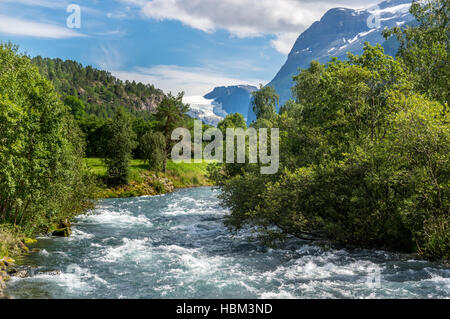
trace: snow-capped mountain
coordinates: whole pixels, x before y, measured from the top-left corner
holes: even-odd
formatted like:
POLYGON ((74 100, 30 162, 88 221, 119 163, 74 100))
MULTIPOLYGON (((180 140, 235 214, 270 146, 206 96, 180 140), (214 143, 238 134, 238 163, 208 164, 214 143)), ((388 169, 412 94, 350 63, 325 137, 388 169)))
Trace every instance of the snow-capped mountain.
POLYGON ((204 98, 214 100, 213 105, 215 106, 214 113, 223 116, 234 113, 242 113, 246 119, 246 112, 251 99, 251 93, 257 90, 258 88, 254 86, 248 85, 236 85, 238 86, 217 87, 212 91, 205 95, 204 98))
POLYGON ((225 117, 218 114, 214 111, 215 107, 214 103, 214 99, 207 99, 202 96, 187 96, 183 98, 183 102, 189 105, 190 110, 187 114, 192 117, 201 120, 206 124, 215 126, 225 117))
POLYGON ((257 90, 257 87, 249 85, 235 85, 237 86, 217 87, 202 97, 200 96, 185 97, 184 102, 190 104, 190 108, 189 115, 195 118, 203 120, 206 124, 215 125, 229 114, 236 113, 240 113, 245 117, 247 116, 247 112, 251 97, 251 93, 257 90))
MULTIPOLYGON (((412 0, 387 0, 376 6, 358 10, 343 8, 334 8, 325 13, 321 20, 314 23, 298 37, 285 63, 275 77, 268 85, 273 86, 280 96, 280 105, 284 104, 291 97, 292 77, 298 73, 298 69, 308 68, 312 60, 316 60, 326 64, 333 56, 344 60, 349 52, 361 55, 365 41, 373 45, 377 43, 383 44, 385 40, 381 33, 384 28, 390 28, 394 26, 400 26, 414 19, 409 12, 412 0)), ((256 117, 249 105, 247 117, 249 123, 256 117)))
MULTIPOLYGON (((322 63, 326 63, 333 57, 346 60, 348 52, 355 54, 362 54, 365 41, 373 45, 378 43, 383 44, 388 43, 385 48, 388 54, 396 54, 396 43, 392 41, 385 41, 382 35, 382 29, 408 24, 413 20, 413 16, 408 12, 413 0, 387 0, 375 6, 361 9, 335 8, 326 12, 320 20, 315 22, 298 37, 286 61, 269 85, 274 87, 280 97, 279 107, 291 97, 292 77, 298 73, 300 69, 308 68, 312 61, 316 60, 322 63)), ((217 87, 202 97, 191 97, 191 116, 201 119, 206 123, 215 125, 228 114, 237 112, 242 114, 249 124, 256 118, 251 106, 251 93, 258 88, 247 85, 239 85, 226 87, 217 87)))

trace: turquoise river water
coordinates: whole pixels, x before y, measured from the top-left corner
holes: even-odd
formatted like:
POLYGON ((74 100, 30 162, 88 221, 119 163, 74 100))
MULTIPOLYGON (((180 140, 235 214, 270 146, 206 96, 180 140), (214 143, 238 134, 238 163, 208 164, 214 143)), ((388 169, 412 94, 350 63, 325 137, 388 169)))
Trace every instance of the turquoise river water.
POLYGON ((162 196, 103 200, 91 214, 78 217, 73 227, 73 235, 68 238, 41 237, 37 245, 41 250, 26 257, 20 262, 28 268, 31 275, 25 278, 14 278, 8 283, 7 293, 17 298, 446 298, 450 297, 450 269, 439 264, 413 259, 407 255, 375 250, 326 249, 301 241, 294 241, 278 249, 268 249, 252 239, 251 229, 233 235, 224 226, 222 220, 227 211, 219 206, 218 190, 210 188, 181 189, 162 196))

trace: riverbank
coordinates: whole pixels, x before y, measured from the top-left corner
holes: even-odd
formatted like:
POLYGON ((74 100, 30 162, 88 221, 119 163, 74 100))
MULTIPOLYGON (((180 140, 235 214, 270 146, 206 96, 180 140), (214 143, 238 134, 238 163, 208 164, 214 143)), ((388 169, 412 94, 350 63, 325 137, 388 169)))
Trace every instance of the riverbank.
MULTIPOLYGON (((168 161, 167 166, 167 170, 165 173, 148 170, 143 160, 135 160, 130 161, 130 181, 127 185, 111 188, 105 186, 101 187, 98 198, 120 198, 157 195, 169 193, 179 188, 185 188, 206 186, 210 186, 213 184, 206 178, 208 162, 196 163, 175 163, 172 161, 168 161)), ((98 178, 100 182, 105 179, 107 168, 100 158, 86 158, 85 162, 94 176, 98 178)))
POLYGON ((7 262, 12 260, 13 259, 9 259, 6 262, 6 258, 2 258, 1 260, 0 258, 0 299, 5 297, 3 290, 6 288, 6 283, 10 278, 8 274, 7 273, 7 266, 10 264, 7 262))
POLYGON ((31 250, 24 243, 36 243, 37 241, 33 239, 27 239, 22 237, 21 234, 10 229, 8 229, 2 225, 0 225, 0 299, 7 298, 10 297, 3 292, 6 287, 6 283, 11 279, 11 276, 22 276, 27 273, 15 268, 15 259, 11 258, 10 255, 17 256, 27 254, 31 252, 36 252, 36 250, 31 250))
MULTIPOLYGON (((208 162, 198 163, 175 163, 168 160, 166 173, 149 171, 143 160, 132 160, 130 164, 130 180, 129 184, 113 188, 107 188, 103 182, 107 169, 101 159, 97 158, 86 158, 84 160, 91 172, 99 181, 99 191, 95 197, 103 199, 112 198, 127 198, 143 196, 153 196, 172 192, 177 189, 206 186, 211 186, 211 182, 206 178, 208 162)), ((17 231, 6 227, 0 227, 0 298, 5 297, 2 292, 6 281, 11 277, 7 272, 14 271, 13 264, 14 258, 29 253, 30 249, 26 246, 35 239, 30 239, 26 240, 24 235, 17 231)), ((48 233, 54 236, 66 237, 71 235, 70 221, 65 221, 53 226, 53 229, 48 229, 48 233)))

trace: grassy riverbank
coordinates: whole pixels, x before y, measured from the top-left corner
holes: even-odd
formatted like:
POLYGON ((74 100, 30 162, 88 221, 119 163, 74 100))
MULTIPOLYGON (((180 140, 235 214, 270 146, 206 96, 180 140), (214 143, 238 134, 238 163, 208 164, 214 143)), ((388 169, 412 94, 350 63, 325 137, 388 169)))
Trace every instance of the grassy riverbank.
MULTIPOLYGON (((170 192, 178 188, 208 186, 212 184, 206 177, 208 162, 196 163, 175 163, 168 160, 166 173, 150 171, 144 161, 136 159, 131 161, 130 166, 130 179, 129 184, 112 188, 108 188, 103 182, 105 178, 107 169, 103 161, 99 158, 85 158, 84 161, 88 167, 93 176, 97 178, 100 186, 99 192, 95 197, 102 198, 108 198, 131 197, 162 194, 170 192)), ((25 235, 20 232, 18 228, 14 229, 5 225, 0 225, 0 259, 5 256, 12 256, 19 255, 26 252, 26 245, 25 235)))
MULTIPOLYGON (((149 195, 156 195, 170 192, 177 188, 208 186, 212 184, 206 177, 208 162, 196 163, 176 163, 168 160, 166 173, 156 172, 149 170, 143 160, 135 159, 130 162, 130 176, 129 183, 126 185, 110 188, 103 186, 98 197, 104 198, 131 197, 149 195)), ((93 174, 101 181, 105 180, 107 168, 103 161, 98 158, 85 158, 85 162, 93 174)))

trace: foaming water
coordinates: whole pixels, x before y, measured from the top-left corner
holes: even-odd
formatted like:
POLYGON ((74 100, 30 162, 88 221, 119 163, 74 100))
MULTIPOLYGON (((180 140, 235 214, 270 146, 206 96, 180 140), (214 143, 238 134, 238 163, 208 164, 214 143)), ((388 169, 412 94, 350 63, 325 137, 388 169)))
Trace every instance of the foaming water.
POLYGON ((30 267, 32 275, 24 279, 13 278, 6 289, 8 293, 17 298, 448 298, 450 294, 450 269, 438 264, 411 259, 407 256, 378 250, 351 250, 326 249, 300 241, 292 242, 279 249, 267 249, 254 240, 250 230, 231 235, 221 222, 227 211, 220 207, 217 197, 217 190, 209 188, 182 189, 162 196, 104 200, 94 212, 77 218, 73 228, 73 235, 68 238, 41 238, 37 246, 41 252, 31 254, 23 260, 23 264, 30 267))

